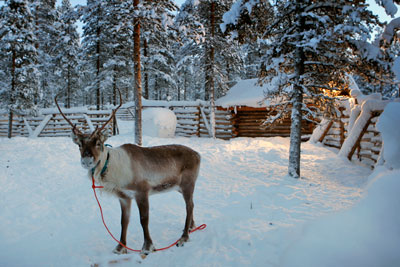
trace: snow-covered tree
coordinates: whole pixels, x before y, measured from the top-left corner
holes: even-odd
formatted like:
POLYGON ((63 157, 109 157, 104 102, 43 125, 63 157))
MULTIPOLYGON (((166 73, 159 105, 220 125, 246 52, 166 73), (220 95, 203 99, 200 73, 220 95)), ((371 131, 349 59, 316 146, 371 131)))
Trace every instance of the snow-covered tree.
POLYGON ((34 19, 26 0, 8 0, 0 10, 0 33, 1 69, 0 73, 1 81, 0 95, 2 107, 9 111, 9 120, 10 124, 8 138, 12 135, 11 131, 12 127, 11 123, 14 111, 21 112, 34 109, 39 99, 38 86, 38 72, 36 67, 37 61, 36 40, 34 34, 34 19))
POLYGON ((197 7, 197 2, 192 0, 187 0, 181 7, 176 17, 174 25, 178 35, 178 42, 175 43, 174 49, 175 53, 176 71, 177 75, 176 77, 179 90, 178 96, 183 98, 185 100, 191 99, 192 100, 201 98, 202 93, 204 86, 203 72, 201 71, 202 45, 205 35, 205 30, 196 9, 197 7))
MULTIPOLYGON (((59 35, 57 42, 52 50, 52 54, 54 54, 55 70, 56 68, 57 81, 56 85, 57 91, 56 93, 63 92, 64 102, 67 108, 71 107, 73 99, 79 88, 79 60, 78 56, 80 47, 80 38, 77 29, 76 22, 78 17, 71 5, 69 0, 63 0, 61 5, 58 9, 60 16, 60 21, 58 29, 59 35)), ((54 91, 51 99, 54 99, 54 91)))
POLYGON ((235 38, 242 44, 241 49, 244 62, 244 78, 249 79, 258 77, 262 60, 263 51, 266 50, 268 43, 264 39, 264 32, 267 25, 273 22, 274 13, 269 0, 258 0, 254 2, 247 2, 239 1, 235 2, 231 8, 231 11, 224 14, 221 26, 222 31, 234 38, 235 38))
POLYGON ((52 104, 54 91, 58 83, 56 80, 54 59, 55 53, 54 47, 59 39, 57 26, 59 25, 58 20, 58 14, 55 7, 56 1, 54 0, 39 0, 37 1, 32 1, 32 4, 30 5, 35 22, 34 23, 35 30, 34 31, 37 41, 35 45, 37 49, 38 57, 38 61, 37 65, 39 73, 39 86, 42 93, 41 98, 41 105, 46 107, 52 104))
POLYGON ((377 4, 378 4, 384 7, 387 14, 393 18, 385 27, 383 32, 380 37, 377 41, 377 43, 386 49, 389 54, 394 58, 392 68, 393 74, 395 75, 394 80, 394 84, 390 85, 391 86, 385 85, 384 90, 389 93, 385 94, 393 97, 395 96, 400 97, 400 40, 400 17, 396 17, 398 10, 396 4, 400 5, 400 0, 376 0, 377 4), (395 89, 393 88, 398 87, 395 89))
POLYGON ((174 13, 178 9, 174 1, 168 0, 161 1, 143 1, 142 7, 147 11, 141 19, 141 31, 144 79, 144 98, 167 99, 176 99, 178 88, 176 81, 175 62, 172 45, 176 42, 175 34, 171 29, 174 17, 174 13))
MULTIPOLYGON (((269 45, 265 53, 261 75, 261 80, 275 85, 275 91, 270 92, 272 98, 281 97, 275 107, 280 112, 269 123, 283 115, 285 111, 290 110, 292 122, 291 129, 289 161, 289 176, 300 177, 301 119, 316 115, 304 102, 303 98, 307 97, 315 104, 326 107, 330 99, 324 95, 324 90, 339 90, 344 87, 346 73, 354 73, 371 80, 383 79, 390 69, 386 54, 376 46, 372 45, 369 41, 373 26, 379 23, 376 17, 367 8, 365 1, 326 1, 322 2, 307 0, 298 0, 296 1, 274 1, 272 7, 275 12, 273 21, 266 25, 263 36, 269 45)), ((230 13, 230 20, 226 24, 236 24, 244 10, 251 15, 252 8, 260 1, 254 0, 243 0, 230 13)))
POLYGON ((110 52, 106 49, 105 44, 107 39, 106 32, 107 26, 105 8, 105 1, 99 0, 88 0, 87 5, 83 10, 82 20, 84 24, 83 28, 82 51, 81 57, 84 61, 86 73, 83 74, 87 76, 88 83, 86 86, 86 91, 91 95, 95 95, 96 108, 100 109, 103 90, 102 75, 103 65, 110 52))
POLYGON ((105 9, 107 26, 104 30, 107 38, 104 42, 108 55, 104 61, 102 75, 104 76, 103 81, 103 87, 108 88, 104 91, 110 98, 110 103, 117 104, 117 87, 129 97, 128 90, 131 90, 133 77, 133 66, 132 55, 133 51, 132 24, 132 20, 131 16, 132 12, 132 3, 128 1, 112 0, 106 2, 104 7, 105 9))

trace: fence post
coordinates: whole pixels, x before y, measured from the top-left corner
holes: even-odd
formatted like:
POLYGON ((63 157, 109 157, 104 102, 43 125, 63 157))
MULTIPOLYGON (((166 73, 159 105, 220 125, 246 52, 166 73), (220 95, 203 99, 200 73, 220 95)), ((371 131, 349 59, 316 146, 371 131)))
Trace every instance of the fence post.
POLYGON ((201 120, 201 104, 199 104, 199 106, 197 106, 199 116, 198 114, 198 125, 197 132, 197 136, 200 137, 201 120))
POLYGON ((334 122, 333 119, 328 123, 328 124, 323 133, 321 136, 318 141, 322 143, 325 137, 328 133, 334 122))
POLYGON ((12 136, 13 119, 13 113, 11 109, 10 108, 9 116, 8 131, 8 138, 11 138, 12 136))

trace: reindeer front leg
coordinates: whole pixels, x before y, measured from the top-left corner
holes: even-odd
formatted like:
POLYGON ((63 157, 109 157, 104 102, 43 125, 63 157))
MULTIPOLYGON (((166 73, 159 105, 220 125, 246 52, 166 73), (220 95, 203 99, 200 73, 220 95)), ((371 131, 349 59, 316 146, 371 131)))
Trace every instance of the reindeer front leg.
POLYGON ((141 254, 144 258, 146 256, 151 252, 155 251, 155 247, 153 245, 152 239, 151 239, 148 227, 149 221, 149 207, 148 192, 137 192, 135 197, 139 210, 140 216, 140 220, 143 230, 144 239, 144 243, 142 249, 141 254))
MULTIPOLYGON (((130 218, 131 203, 131 199, 127 198, 119 198, 121 209, 121 233, 120 242, 124 245, 126 246, 126 239, 128 226, 130 218)), ((116 248, 115 248, 113 252, 117 254, 125 254, 127 253, 127 249, 120 244, 118 244, 116 248)))
POLYGON ((193 201, 193 197, 194 185, 189 185, 189 186, 182 188, 182 193, 185 201, 186 207, 186 216, 185 225, 182 236, 181 237, 177 244, 178 248, 184 246, 184 243, 188 241, 189 237, 189 231, 194 228, 193 210, 194 206, 193 201))

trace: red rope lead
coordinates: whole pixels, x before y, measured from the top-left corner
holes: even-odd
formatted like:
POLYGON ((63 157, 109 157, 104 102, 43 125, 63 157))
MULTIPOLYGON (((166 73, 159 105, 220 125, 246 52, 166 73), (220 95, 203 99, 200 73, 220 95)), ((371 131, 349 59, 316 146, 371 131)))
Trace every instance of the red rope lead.
MULTIPOLYGON (((141 252, 141 250, 138 250, 132 249, 123 244, 117 239, 115 238, 107 226, 105 222, 102 208, 97 196, 95 188, 105 188, 102 186, 96 186, 95 183, 94 177, 92 177, 92 187, 96 201, 97 201, 100 211, 103 224, 110 235, 115 241, 128 250, 135 252, 141 252)), ((179 239, 175 241, 175 242, 168 246, 163 248, 157 249, 154 251, 160 251, 168 249, 176 245, 179 241, 179 239)), ((202 230, 206 228, 206 224, 202 224, 189 232, 189 234, 190 234, 198 230, 202 230)))

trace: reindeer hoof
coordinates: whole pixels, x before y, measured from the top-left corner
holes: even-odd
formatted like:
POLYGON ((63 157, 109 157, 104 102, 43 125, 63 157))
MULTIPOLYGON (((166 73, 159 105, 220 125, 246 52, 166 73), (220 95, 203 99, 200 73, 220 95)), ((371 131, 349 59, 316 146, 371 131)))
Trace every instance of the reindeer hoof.
POLYGON ((186 242, 187 242, 189 238, 187 237, 181 237, 177 243, 176 246, 179 247, 183 247, 186 242))
POLYGON ((113 253, 118 254, 127 254, 127 249, 124 247, 120 245, 116 245, 118 246, 113 250, 113 253))
POLYGON ((140 256, 143 258, 141 259, 145 259, 151 252, 157 251, 156 250, 153 244, 149 245, 147 249, 145 245, 144 245, 140 253, 140 256))

